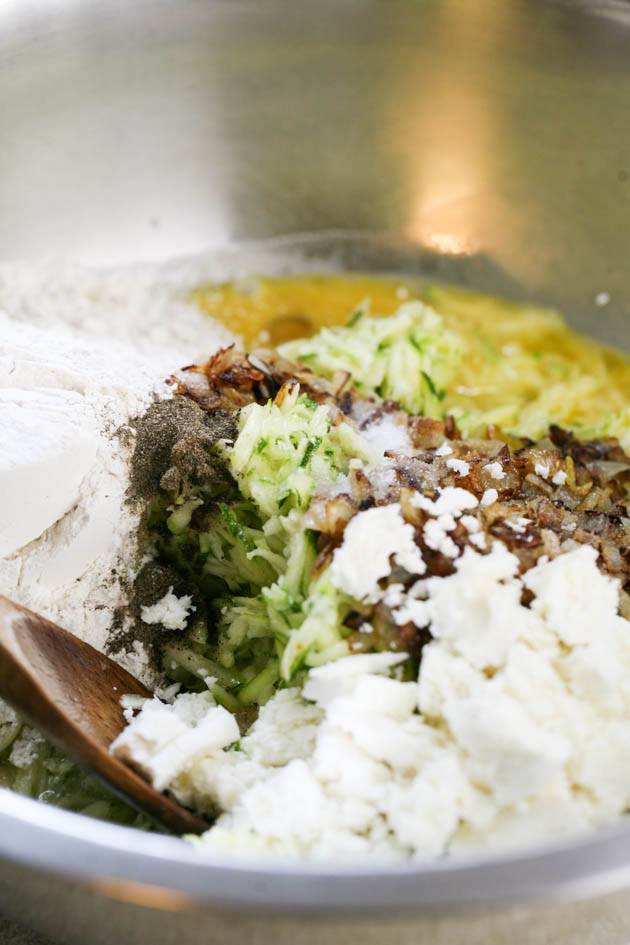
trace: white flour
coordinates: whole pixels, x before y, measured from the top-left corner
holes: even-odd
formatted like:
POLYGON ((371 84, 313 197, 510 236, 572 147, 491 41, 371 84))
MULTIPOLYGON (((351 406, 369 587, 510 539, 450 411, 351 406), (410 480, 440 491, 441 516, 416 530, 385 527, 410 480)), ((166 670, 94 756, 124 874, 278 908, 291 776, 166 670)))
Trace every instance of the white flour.
MULTIPOLYGON (((65 626, 99 648, 105 646, 114 608, 122 602, 121 582, 134 558, 133 533, 137 522, 124 502, 132 443, 128 422, 157 396, 169 396, 163 379, 177 368, 231 340, 227 332, 184 300, 182 291, 160 281, 149 270, 105 272, 87 270, 73 265, 33 269, 19 265, 0 267, 0 565, 0 591, 65 626)), ((129 668, 140 675, 145 667, 144 653, 139 648, 128 659, 129 668)))

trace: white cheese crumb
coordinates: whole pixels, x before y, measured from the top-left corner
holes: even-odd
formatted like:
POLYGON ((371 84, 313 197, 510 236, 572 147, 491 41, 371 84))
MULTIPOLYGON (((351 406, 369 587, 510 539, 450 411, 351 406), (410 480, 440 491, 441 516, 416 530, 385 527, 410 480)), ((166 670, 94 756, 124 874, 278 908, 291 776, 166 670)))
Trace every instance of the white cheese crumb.
POLYGON ((414 528, 404 521, 399 503, 368 509, 354 516, 346 527, 342 545, 335 550, 330 568, 330 579, 333 585, 357 600, 374 602, 380 595, 379 581, 391 572, 391 559, 411 574, 422 575, 427 568, 419 550, 414 541, 414 528))
POLYGON ((480 504, 483 507, 487 507, 493 505, 498 499, 498 494, 497 490, 493 488, 488 488, 490 489, 486 489, 481 499, 480 504))
POLYGON ((424 528, 424 539, 428 547, 452 558, 458 557, 459 549, 453 539, 446 534, 457 526, 454 517, 449 514, 443 514, 436 519, 432 519, 427 522, 424 528))
POLYGON ((404 597, 404 585, 398 583, 394 583, 387 586, 384 595, 382 599, 384 604, 388 607, 393 608, 400 606, 404 597))
POLYGON ((438 497, 435 501, 419 493, 414 493, 410 500, 412 505, 425 511, 429 514, 437 517, 444 514, 449 514, 457 518, 466 510, 475 509, 479 503, 474 494, 462 488, 449 486, 438 491, 438 497))
POLYGON ((517 534, 523 534, 526 530, 527 526, 531 524, 531 520, 522 516, 513 516, 506 520, 506 524, 517 534))
MULTIPOLYGON (((155 695, 162 701, 168 703, 174 702, 175 698, 179 693, 182 687, 181 682, 176 682, 170 684, 159 686, 155 689, 155 695)), ((217 680, 212 680, 213 682, 217 680)), ((207 680, 206 683, 208 685, 207 680)))
POLYGON ((478 533, 481 529, 481 525, 477 518, 471 515, 463 515, 460 520, 462 524, 467 530, 471 534, 478 533))
POLYGON ((451 446, 447 440, 445 440, 440 447, 435 450, 435 455, 441 457, 448 456, 452 454, 453 450, 451 446))
POLYGON ((281 689, 264 708, 236 751, 237 724, 206 695, 179 696, 171 707, 149 701, 118 742, 117 753, 147 772, 157 786, 167 786, 181 802, 210 812, 216 805, 225 812, 199 842, 215 852, 361 861, 367 857, 395 860, 534 843, 552 836, 590 829, 621 817, 630 805, 630 744, 627 733, 630 710, 630 653, 627 622, 618 615, 620 584, 598 571, 596 550, 586 545, 539 564, 521 578, 518 559, 498 540, 485 557, 467 547, 452 576, 423 579, 413 587, 425 600, 408 596, 396 619, 429 628, 434 640, 425 646, 417 683, 389 678, 406 654, 386 653, 354 655, 309 671, 303 691, 281 689), (530 607, 521 604, 524 587, 534 594, 530 607))
POLYGON ((173 593, 172 585, 163 597, 155 604, 151 606, 143 606, 141 610, 142 621, 149 625, 160 624, 168 631, 185 629, 189 615, 196 609, 192 603, 192 596, 184 595, 179 598, 173 593))
POLYGON ((539 462, 535 464, 535 473, 542 478, 546 480, 549 476, 550 472, 550 467, 549 463, 541 463, 539 462))
POLYGON ((120 699, 120 704, 123 709, 130 709, 133 711, 140 711, 148 700, 145 697, 137 695, 128 694, 124 694, 120 699))
POLYGON ((410 622, 421 628, 426 626, 430 620, 430 615, 426 600, 408 598, 402 606, 392 614, 397 625, 402 626, 410 622))
POLYGON ((609 292, 603 291, 596 294, 595 299, 595 304, 599 307, 603 307, 609 304, 611 298, 609 292))
POLYGON ((470 465, 466 461, 454 458, 449 458, 446 462, 447 467, 461 476, 465 476, 469 474, 470 470, 470 465))
POLYGON ((563 470, 558 470, 552 478, 552 483, 556 485, 564 485, 567 480, 567 473, 563 470))
POLYGON ((500 462, 495 461, 485 465, 483 468, 490 474, 493 479, 497 480, 501 480, 505 478, 506 474, 500 462))
POLYGON ((112 744, 111 751, 118 757, 133 764, 149 776, 157 790, 163 790, 198 758, 218 752, 239 739, 239 730, 235 718, 222 707, 213 705, 209 694, 187 694, 176 698, 173 706, 164 704, 156 699, 148 701, 141 711, 112 744))
POLYGON ((508 551, 502 543, 496 542, 490 554, 482 556, 468 547, 456 563, 456 574, 445 578, 429 578, 426 582, 429 599, 429 613, 431 620, 431 631, 434 637, 448 640, 470 664, 480 669, 499 665, 519 632, 526 632, 530 616, 525 608, 520 608, 521 587, 513 578, 518 572, 518 559, 508 551))
POLYGON ((482 532, 478 532, 470 535, 470 543, 480 550, 484 551, 487 547, 487 542, 486 535, 482 532))
MULTIPOLYGON (((617 612, 619 593, 618 582, 599 571, 596 566, 598 552, 589 545, 583 545, 527 572, 523 579, 523 584, 537 595, 531 606, 532 612, 541 615, 562 641, 569 645, 588 644, 593 638, 594 628, 597 628, 597 637, 604 638, 606 621, 598 615, 617 612), (567 610, 570 606, 571 620, 567 616, 567 610)), ((614 629, 619 631, 629 625, 621 617, 613 621, 614 629)))

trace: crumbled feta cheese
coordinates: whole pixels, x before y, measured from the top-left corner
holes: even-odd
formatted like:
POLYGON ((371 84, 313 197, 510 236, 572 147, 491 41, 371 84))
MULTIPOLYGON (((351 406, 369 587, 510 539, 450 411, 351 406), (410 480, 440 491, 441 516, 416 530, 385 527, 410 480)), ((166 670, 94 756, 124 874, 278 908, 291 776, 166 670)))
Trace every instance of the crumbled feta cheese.
POLYGON ((610 295, 607 291, 603 291, 596 294, 595 298, 595 302, 596 306, 600 307, 604 307, 609 304, 610 300, 610 295))
POLYGON ((411 574, 423 574, 427 568, 415 543, 413 527, 404 521, 399 503, 368 509, 354 516, 346 527, 342 545, 335 551, 330 569, 330 579, 333 585, 357 600, 364 601, 375 601, 380 595, 379 581, 391 572, 391 559, 411 574))
POLYGON ((535 464, 535 474, 546 480, 549 476, 551 467, 549 463, 543 463, 539 462, 535 464))
POLYGON ((488 488, 490 489, 486 489, 481 499, 480 504, 483 507, 488 507, 494 504, 498 499, 498 494, 497 490, 493 488, 488 488))
POLYGON ((505 478, 506 474, 500 462, 495 461, 485 465, 483 468, 488 472, 493 479, 497 480, 501 480, 505 478))
POLYGON ((409 596, 416 599, 420 599, 424 597, 426 592, 425 582, 423 579, 419 579, 409 588, 408 593, 409 596))
POLYGON ((482 556, 468 547, 456 564, 456 573, 448 577, 427 579, 428 611, 433 636, 447 641, 472 665, 481 669, 500 665, 513 642, 520 633, 526 633, 530 615, 526 608, 520 608, 521 585, 514 579, 518 571, 518 559, 508 551, 504 545, 496 542, 490 554, 482 556))
POLYGON ((437 518, 433 523, 436 524, 442 529, 446 532, 454 530, 456 527, 456 522, 454 516, 448 513, 444 513, 437 518))
POLYGON ((446 534, 457 526, 454 517, 449 514, 443 514, 436 519, 432 519, 427 522, 424 528, 424 539, 428 547, 432 549, 440 552, 448 557, 456 558, 459 553, 458 545, 446 534))
MULTIPOLYGON (((162 701, 168 703, 172 703, 177 695, 179 694, 182 685, 180 682, 176 682, 169 685, 158 686, 155 690, 155 695, 162 701)), ((208 685, 208 681, 206 679, 206 685, 208 685)))
POLYGON ((168 631, 185 629, 189 615, 196 609, 192 603, 192 596, 184 595, 179 598, 173 593, 172 585, 163 597, 155 604, 151 606, 143 606, 141 610, 142 621, 150 625, 159 623, 168 631))
POLYGON ((481 530, 481 525, 478 519, 471 515, 463 515, 460 520, 462 524, 470 534, 475 534, 481 530))
POLYGON ((403 602, 404 596, 404 585, 397 583, 388 585, 382 599, 383 602, 387 607, 394 608, 398 606, 403 602))
POLYGON ((532 612, 542 617, 564 643, 571 646, 588 643, 592 640, 595 627, 598 638, 627 631, 628 622, 617 616, 619 593, 618 582, 604 574, 596 566, 598 552, 591 545, 582 545, 577 548, 527 572, 523 579, 524 585, 536 595, 531 607, 532 612), (615 614, 607 624, 606 614, 615 614), (568 620, 568 608, 572 616, 568 620))
POLYGON ((470 470, 470 465, 466 461, 454 458, 449 458, 446 462, 447 467, 461 476, 465 476, 469 474, 470 470))
POLYGON ((323 711, 315 705, 302 699, 297 689, 279 690, 276 696, 262 707, 255 723, 248 735, 242 739, 242 748, 251 759, 262 764, 273 766, 280 766, 295 758, 308 758, 314 750, 317 727, 323 718, 323 711))
POLYGON ((560 486, 565 484, 567 480, 567 473, 563 470, 558 470, 552 478, 552 483, 560 486))
POLYGON ((448 456, 452 454, 453 450, 451 446, 447 440, 445 440, 440 447, 435 450, 435 455, 441 457, 448 456))
POLYGON ((430 620, 430 616, 426 601, 422 599, 415 599, 408 597, 401 607, 392 614, 397 625, 402 626, 410 622, 414 624, 418 627, 426 627, 430 620))
POLYGON ((359 677, 368 674, 385 674, 397 665, 406 659, 406 654, 381 652, 381 653, 360 654, 335 661, 313 669, 310 672, 303 689, 304 698, 317 702, 320 706, 325 706, 331 698, 342 693, 352 692, 359 677))
POLYGON ((140 711, 148 700, 143 696, 128 694, 123 694, 120 700, 120 704, 123 709, 130 709, 134 711, 140 711))
POLYGON ((516 515, 506 519, 506 523, 515 533, 520 534, 525 533, 527 526, 531 524, 531 520, 525 517, 516 515))
POLYGON ((479 503, 474 494, 462 488, 450 486, 440 490, 436 500, 432 500, 420 493, 414 493, 411 499, 411 504, 425 511, 429 514, 438 517, 447 513, 458 519, 463 511, 476 508, 479 503))
POLYGON ((526 706, 518 703, 515 699, 487 688, 470 698, 455 700, 447 710, 447 718, 455 739, 469 758, 469 767, 477 783, 492 791, 496 805, 509 806, 544 788, 560 771, 570 754, 570 747, 566 739, 552 732, 545 732, 529 717, 526 706))
MULTIPOLYGON (((487 555, 466 547, 451 576, 423 578, 405 595, 400 584, 391 585, 396 621, 429 628, 433 640, 424 647, 417 683, 392 678, 406 654, 385 652, 347 657, 310 670, 302 690, 280 690, 261 711, 249 734, 237 746, 238 729, 231 715, 215 705, 210 694, 177 696, 172 706, 149 700, 113 748, 148 774, 157 787, 168 787, 180 801, 210 812, 214 805, 225 811, 199 842, 210 850, 356 861, 365 857, 401 859, 535 842, 547 836, 591 828, 618 818, 630 807, 630 648, 627 622, 618 615, 620 584, 598 571, 596 550, 583 544, 520 575, 518 559, 497 539, 487 555), (524 590, 534 596, 529 607, 522 604, 524 590)), ((484 534, 471 528, 471 540, 484 534)))
MULTIPOLYGON (((221 706, 209 706, 204 698, 205 715, 193 726, 187 723, 187 719, 179 717, 175 708, 155 700, 149 702, 112 744, 111 749, 116 756, 135 765, 150 777, 157 790, 164 790, 185 769, 191 766, 198 758, 215 753, 239 739, 239 730, 235 718, 221 706)), ((173 706, 177 706, 182 697, 178 698, 173 706)))

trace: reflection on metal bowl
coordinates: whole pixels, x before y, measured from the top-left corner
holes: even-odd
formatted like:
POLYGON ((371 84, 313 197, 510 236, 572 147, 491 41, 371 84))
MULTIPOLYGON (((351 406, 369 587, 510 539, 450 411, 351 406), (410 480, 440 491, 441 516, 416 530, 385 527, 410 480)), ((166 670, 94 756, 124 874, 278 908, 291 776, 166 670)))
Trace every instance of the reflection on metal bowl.
MULTIPOLYGON (((317 4, 246 0, 108 0, 10 0, 0 8, 0 257, 65 255, 104 264, 204 253, 212 245, 240 244, 223 251, 227 277, 233 265, 279 272, 301 265, 419 273, 511 296, 558 304, 574 324, 616 344, 630 345, 627 251, 630 235, 630 30, 626 4, 495 0, 405 0, 321 0, 317 4), (258 247, 246 241, 303 233, 258 247), (604 309, 594 303, 602 291, 611 297, 604 309)), ((228 936, 247 943, 444 943, 537 942, 624 945, 630 936, 630 846, 627 826, 550 848, 486 860, 410 864, 407 868, 359 871, 202 861, 185 844, 91 821, 3 793, 0 797, 0 909, 68 943, 224 943, 228 936)))

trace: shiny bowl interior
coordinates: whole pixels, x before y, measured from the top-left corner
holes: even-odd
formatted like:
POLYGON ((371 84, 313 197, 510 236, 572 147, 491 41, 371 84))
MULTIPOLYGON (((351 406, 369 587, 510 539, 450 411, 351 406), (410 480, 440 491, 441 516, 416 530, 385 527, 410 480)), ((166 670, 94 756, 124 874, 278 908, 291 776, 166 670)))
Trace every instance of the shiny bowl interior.
MULTIPOLYGON (((195 265, 212 273, 344 268, 417 274, 559 306, 574 325, 617 345, 630 345, 628 247, 630 240, 630 10, 625 3, 570 4, 509 0, 387 0, 319 0, 318 4, 249 0, 27 0, 7 0, 0 12, 0 258, 69 256, 99 266, 204 254, 195 265), (611 296, 604 309, 594 303, 601 291, 611 296)), ((630 885, 630 828, 623 826, 546 848, 488 858, 357 869, 211 861, 175 839, 105 825, 0 792, 0 857, 56 873, 150 885, 193 899, 259 908, 348 910, 439 909, 534 899, 591 896, 630 885)))

